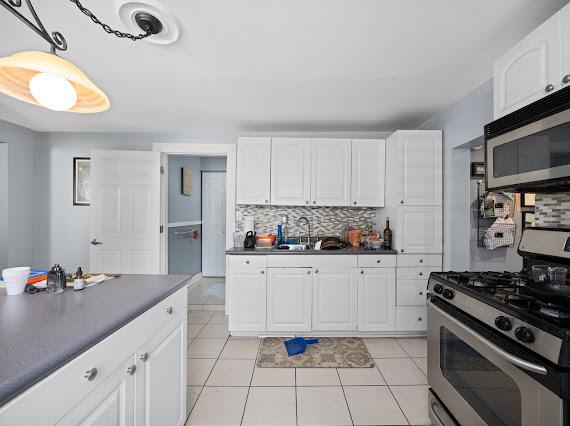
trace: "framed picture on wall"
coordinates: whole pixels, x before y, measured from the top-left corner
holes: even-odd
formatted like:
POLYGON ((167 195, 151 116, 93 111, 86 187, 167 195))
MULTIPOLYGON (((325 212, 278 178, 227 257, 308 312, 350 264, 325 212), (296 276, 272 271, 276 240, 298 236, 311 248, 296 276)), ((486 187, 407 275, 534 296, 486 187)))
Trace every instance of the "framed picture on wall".
POLYGON ((485 167, 484 162, 472 162, 471 165, 471 178, 476 179, 484 179, 485 175, 485 167))
POLYGON ((73 157, 73 205, 78 206, 90 206, 90 158, 86 157, 73 157))

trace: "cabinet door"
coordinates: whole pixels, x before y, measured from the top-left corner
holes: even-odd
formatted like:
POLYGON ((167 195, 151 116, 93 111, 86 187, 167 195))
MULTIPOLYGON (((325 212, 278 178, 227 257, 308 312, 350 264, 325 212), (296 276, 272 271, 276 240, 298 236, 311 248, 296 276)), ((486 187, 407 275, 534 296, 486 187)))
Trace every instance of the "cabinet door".
POLYGON ((77 405, 61 419, 56 424, 60 426, 75 426, 79 425, 100 426, 121 426, 134 425, 135 403, 135 375, 136 371, 131 374, 127 370, 136 364, 134 354, 126 361, 77 405))
POLYGON ((496 61, 494 65, 494 105, 495 119, 504 116, 547 95, 560 87, 560 71, 561 67, 560 58, 561 47, 560 32, 560 14, 556 14, 496 61))
POLYGON ((237 163, 236 204, 249 204, 268 205, 270 201, 270 188, 271 138, 238 138, 237 151, 237 163))
POLYGON ((331 331, 350 330, 356 330, 357 312, 357 270, 354 268, 323 268, 321 269, 315 269, 315 273, 313 279, 313 330, 320 331, 333 330, 331 331))
POLYGON ((567 87, 570 86, 570 4, 567 4, 560 12, 561 38, 561 50, 562 54, 561 61, 562 61, 561 68, 561 78, 563 87, 567 87))
POLYGON ((311 205, 328 206, 350 206, 351 153, 351 141, 348 139, 312 139, 311 191, 311 205))
POLYGON ((168 426, 184 425, 186 416, 186 382, 187 346, 186 315, 181 312, 160 331, 137 351, 136 394, 136 425, 143 426, 161 425, 168 426))
POLYGON ((308 268, 268 268, 267 289, 267 331, 311 331, 311 325, 312 293, 312 271, 308 268))
POLYGON ((401 205, 442 205, 442 138, 441 131, 399 131, 397 142, 397 202, 401 205))
POLYGON ((252 267, 250 268, 231 268, 229 273, 231 286, 230 290, 229 325, 230 331, 266 331, 266 280, 265 269, 252 267))
POLYGON ((360 270, 358 280, 358 331, 390 331, 395 330, 395 309, 396 301, 395 272, 395 268, 365 268, 360 270))
POLYGON ((310 181, 311 177, 310 173, 311 161, 311 144, 310 139, 294 138, 272 138, 271 165, 271 203, 274 205, 310 205, 310 190, 311 186, 310 181))
POLYGON ((395 249, 402 253, 442 253, 442 208, 438 206, 404 206, 397 208, 397 218, 395 236, 395 249))
POLYGON ((397 288, 397 306, 422 306, 426 304, 427 291, 426 291, 428 280, 424 279, 400 279, 400 275, 398 273, 397 288))
POLYGON ((370 140, 356 139, 352 140, 351 197, 351 205, 355 206, 370 207, 384 207, 385 168, 385 140, 370 140))

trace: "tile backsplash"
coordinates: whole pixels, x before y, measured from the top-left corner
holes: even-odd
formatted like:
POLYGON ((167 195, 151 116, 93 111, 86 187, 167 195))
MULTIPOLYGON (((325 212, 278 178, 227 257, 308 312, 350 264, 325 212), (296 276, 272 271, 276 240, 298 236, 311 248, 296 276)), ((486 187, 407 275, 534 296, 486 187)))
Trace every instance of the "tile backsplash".
POLYGON ((551 227, 570 227, 570 193, 556 193, 552 194, 536 194, 535 203, 536 222, 538 226, 551 227))
MULTIPOLYGON (((300 235, 305 236, 307 232, 306 222, 297 227, 297 220, 304 215, 311 222, 311 232, 313 236, 340 235, 346 223, 356 224, 364 228, 368 224, 375 225, 377 208, 326 207, 282 206, 267 206, 237 205, 236 210, 236 217, 246 217, 250 216, 255 218, 255 229, 258 234, 277 234, 277 224, 281 223, 283 215, 288 215, 289 235, 294 236, 300 235)), ((243 230, 243 221, 236 220, 236 229, 239 231, 243 230)))

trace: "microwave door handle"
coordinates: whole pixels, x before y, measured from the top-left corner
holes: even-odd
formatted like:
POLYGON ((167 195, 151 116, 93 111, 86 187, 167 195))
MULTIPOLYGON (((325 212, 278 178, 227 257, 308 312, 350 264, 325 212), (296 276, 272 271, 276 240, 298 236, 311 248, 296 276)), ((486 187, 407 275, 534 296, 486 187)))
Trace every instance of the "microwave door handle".
POLYGON ((532 363, 517 357, 502 349, 480 335, 453 317, 436 306, 428 299, 428 304, 430 308, 434 309, 437 313, 441 315, 458 327, 486 346, 500 357, 513 364, 523 369, 543 375, 547 375, 547 371, 545 367, 537 364, 532 363))

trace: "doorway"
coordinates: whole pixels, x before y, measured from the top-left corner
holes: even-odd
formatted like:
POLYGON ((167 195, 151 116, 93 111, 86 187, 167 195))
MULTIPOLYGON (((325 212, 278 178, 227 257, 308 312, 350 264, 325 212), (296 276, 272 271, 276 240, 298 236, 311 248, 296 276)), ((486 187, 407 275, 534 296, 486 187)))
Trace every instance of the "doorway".
POLYGON ((202 277, 225 277, 225 236, 226 218, 225 213, 226 191, 226 172, 214 172, 202 171, 202 227, 203 231, 202 246, 202 277))

